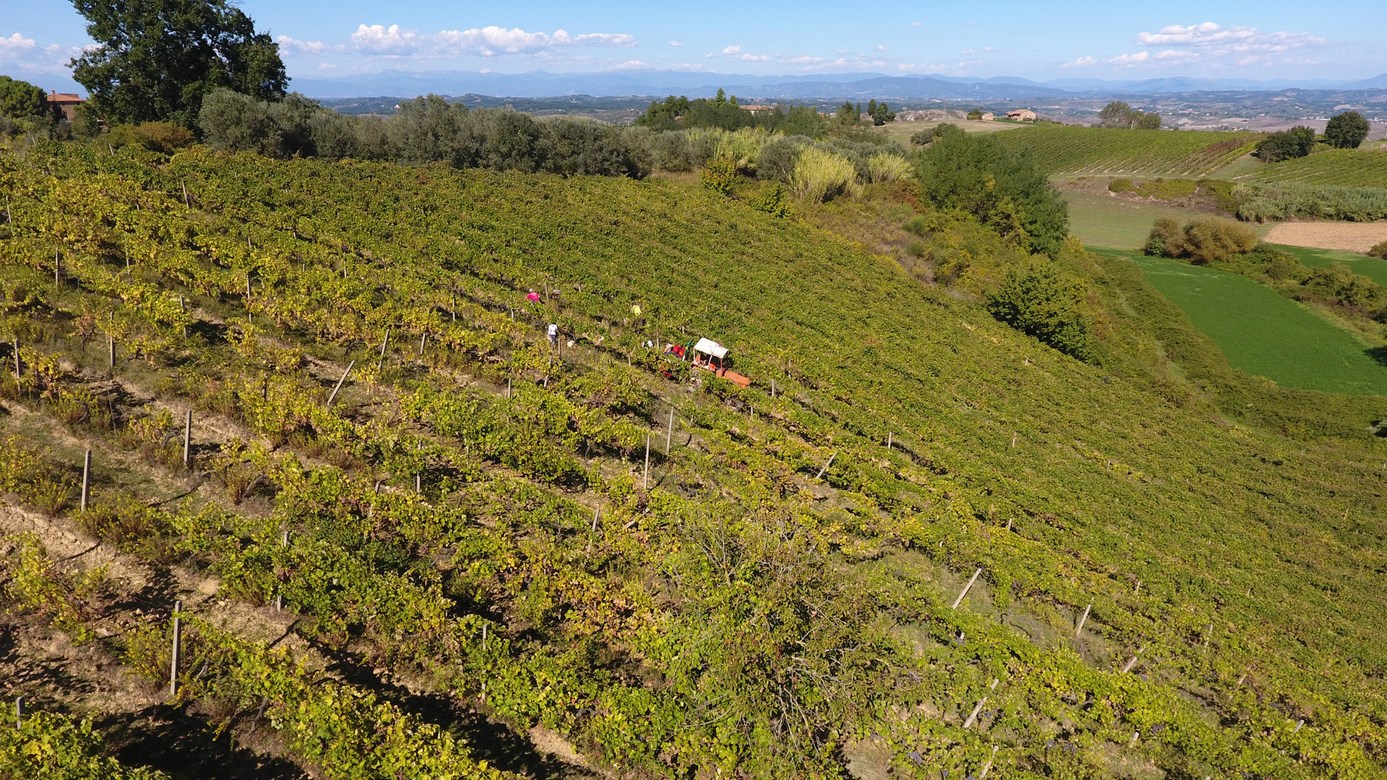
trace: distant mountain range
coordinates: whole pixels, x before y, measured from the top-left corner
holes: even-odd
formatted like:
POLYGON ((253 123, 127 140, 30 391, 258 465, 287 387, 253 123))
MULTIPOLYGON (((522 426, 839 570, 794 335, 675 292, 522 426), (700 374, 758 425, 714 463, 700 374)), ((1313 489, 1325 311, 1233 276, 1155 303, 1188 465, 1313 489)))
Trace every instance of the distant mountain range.
POLYGON ((425 94, 459 95, 468 94, 523 98, 571 95, 660 97, 671 94, 710 98, 720 88, 746 102, 757 100, 864 99, 909 100, 1016 100, 1121 94, 1142 95, 1200 92, 1307 90, 1387 90, 1387 73, 1368 79, 1350 81, 1211 79, 1183 77, 1125 81, 1068 78, 1039 82, 1019 77, 965 78, 941 76, 891 76, 869 73, 826 74, 810 76, 765 76, 658 71, 639 71, 591 73, 550 73, 542 71, 514 74, 457 71, 425 72, 395 71, 328 79, 294 79, 290 88, 313 98, 332 98, 386 95, 406 97, 425 94))

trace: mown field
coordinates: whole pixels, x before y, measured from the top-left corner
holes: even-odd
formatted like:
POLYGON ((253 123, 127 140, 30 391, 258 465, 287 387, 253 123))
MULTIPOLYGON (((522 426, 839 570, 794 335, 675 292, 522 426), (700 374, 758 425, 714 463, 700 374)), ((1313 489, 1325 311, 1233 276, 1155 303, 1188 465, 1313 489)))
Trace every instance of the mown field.
POLYGON ((1196 327, 1219 345, 1230 364, 1249 373, 1270 378, 1283 386, 1340 393, 1387 395, 1387 367, 1367 353, 1370 348, 1359 339, 1302 306, 1245 277, 1168 258, 1154 258, 1132 253, 1126 256, 1139 265, 1150 282, 1187 314, 1196 327))
MULTIPOLYGON (((10 217, 0 229, 0 327, 19 367, 4 379, 2 487, 15 516, 4 525, 4 618, 35 647, 89 647, 64 659, 69 677, 98 662, 143 680, 143 697, 174 705, 187 727, 270 741, 275 759, 312 776, 360 778, 451 771, 470 777, 585 776, 580 761, 626 776, 847 777, 849 758, 877 775, 1354 777, 1379 775, 1387 761, 1383 569, 1387 565, 1381 400, 1252 384, 1230 386, 1238 404, 1217 403, 1176 367, 1162 387, 1067 358, 997 323, 980 307, 918 284, 893 263, 821 232, 681 183, 215 155, 195 147, 168 158, 136 151, 53 146, 0 157, 10 217), (664 363, 643 341, 719 339, 755 383, 745 391, 664 363), (179 695, 167 699, 169 617, 180 598, 190 638, 179 695), (104 575, 78 553, 91 538, 114 559, 104 575), (534 732, 562 742, 567 761, 536 755, 534 732), (96 481, 86 510, 78 486, 88 448, 96 481), (180 459, 184 414, 196 416, 189 467, 180 459), (542 335, 552 320, 566 337, 557 350, 542 335)), ((41 712, 111 716, 107 700, 45 678, 42 666, 17 653, 0 687, 41 712)), ((1118 268, 1102 288, 1136 312, 1158 310, 1157 293, 1118 268)), ((1109 334, 1179 362, 1176 337, 1133 335, 1119 316, 1109 334)), ((1191 330, 1171 317, 1154 323, 1188 341, 1191 330)))
MULTIPOLYGON (((1145 242, 1156 220, 1166 216, 1184 222, 1205 214, 1194 209, 1156 201, 1143 201, 1112 196, 1105 193, 1061 187, 1061 192, 1069 208, 1070 232, 1090 247, 1115 249, 1139 249, 1145 242)), ((1270 225, 1257 225, 1253 228, 1264 234, 1270 225)))

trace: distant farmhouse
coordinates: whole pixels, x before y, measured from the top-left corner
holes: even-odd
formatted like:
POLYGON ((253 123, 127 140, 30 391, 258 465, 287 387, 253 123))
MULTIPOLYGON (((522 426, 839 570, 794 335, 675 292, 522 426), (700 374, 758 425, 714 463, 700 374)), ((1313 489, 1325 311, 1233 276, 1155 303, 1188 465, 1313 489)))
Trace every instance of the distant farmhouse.
POLYGON ((1024 109, 1017 109, 1007 112, 1006 117, 1008 120, 1033 122, 1037 120, 1037 115, 1033 110, 1022 108, 1024 109))
POLYGON ((56 116, 60 116, 70 123, 75 121, 77 108, 86 100, 75 93, 61 93, 51 92, 47 97, 48 106, 56 116))

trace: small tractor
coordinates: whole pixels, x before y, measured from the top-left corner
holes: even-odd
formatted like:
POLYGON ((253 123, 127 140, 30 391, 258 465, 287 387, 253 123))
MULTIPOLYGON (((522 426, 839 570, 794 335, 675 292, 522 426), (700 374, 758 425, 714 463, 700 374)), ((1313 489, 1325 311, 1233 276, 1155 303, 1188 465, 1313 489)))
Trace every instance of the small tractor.
POLYGON ((733 383, 742 388, 748 387, 752 380, 748 377, 730 369, 731 359, 728 354, 728 349, 716 342, 706 338, 700 338, 689 346, 677 344, 666 344, 665 353, 681 360, 690 360, 693 367, 708 371, 733 383))

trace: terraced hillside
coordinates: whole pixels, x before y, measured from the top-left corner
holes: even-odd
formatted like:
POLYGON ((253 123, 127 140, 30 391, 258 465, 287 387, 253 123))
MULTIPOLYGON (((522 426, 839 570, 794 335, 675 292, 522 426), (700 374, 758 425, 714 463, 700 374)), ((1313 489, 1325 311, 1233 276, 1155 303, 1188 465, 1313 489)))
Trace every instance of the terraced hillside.
MULTIPOLYGON (((148 711, 195 734, 224 725, 238 741, 207 776, 716 776, 940 776, 1375 776, 1387 761, 1387 658, 1377 631, 1384 618, 1384 441, 1371 433, 1379 400, 1268 390, 1257 401, 1344 411, 1334 428, 1297 437, 1228 419, 1201 397, 1156 393, 1055 353, 834 237, 680 184, 217 156, 195 148, 170 157, 60 145, 0 156, 8 203, 0 233, 1 327, 16 368, 4 381, 5 630, 25 642, 0 686, 34 710, 136 725, 107 734, 108 749, 129 767, 150 761, 148 711), (699 337, 722 340, 755 383, 745 391, 662 360, 642 343, 699 337), (74 671, 99 662, 131 682, 125 706, 45 677, 39 653, 68 649, 74 671), (186 639, 177 693, 168 698, 170 615, 177 598, 186 639), (95 482, 87 499, 79 486, 88 449, 95 482), (565 337, 552 349, 542 334, 552 320, 565 337)), ((177 777, 190 766, 165 753, 155 768, 177 777)), ((1129 278, 1124 294, 1134 307, 1151 290, 1129 278)), ((37 719, 31 732, 60 731, 71 721, 37 719)))
POLYGON ((1017 132, 997 134, 999 141, 1013 148, 1027 150, 1038 168, 1051 176, 1141 176, 1200 177, 1212 174, 1253 149, 1262 134, 1201 131, 1132 130, 1043 124, 1017 132))

